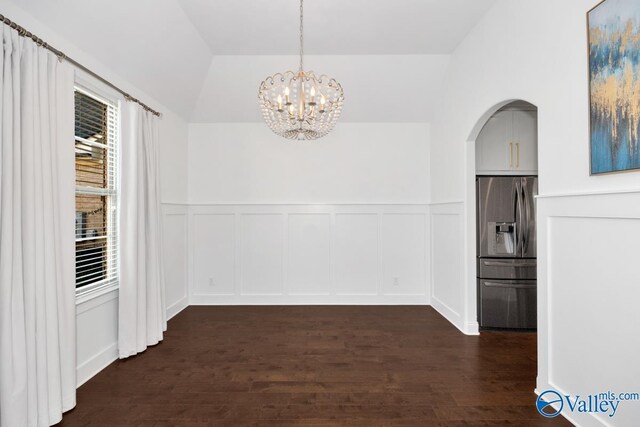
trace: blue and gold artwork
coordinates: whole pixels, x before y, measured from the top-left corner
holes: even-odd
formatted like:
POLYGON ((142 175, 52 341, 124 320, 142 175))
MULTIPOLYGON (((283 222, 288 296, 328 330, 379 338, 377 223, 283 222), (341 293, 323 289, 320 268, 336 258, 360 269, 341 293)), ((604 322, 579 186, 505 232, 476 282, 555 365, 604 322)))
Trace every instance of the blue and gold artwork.
POLYGON ((639 147, 640 123, 640 0, 605 0, 590 11, 588 15, 590 101, 590 128, 591 174, 599 174, 640 169, 640 151, 639 147))

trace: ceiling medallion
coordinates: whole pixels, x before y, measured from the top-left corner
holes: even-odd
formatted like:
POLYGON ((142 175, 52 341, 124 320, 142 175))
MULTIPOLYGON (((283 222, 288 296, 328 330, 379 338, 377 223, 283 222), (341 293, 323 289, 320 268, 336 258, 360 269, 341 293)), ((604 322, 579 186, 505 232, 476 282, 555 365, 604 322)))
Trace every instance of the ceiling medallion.
POLYGON ((288 139, 301 140, 313 140, 323 137, 332 130, 339 118, 342 108, 344 97, 342 86, 336 80, 325 75, 317 75, 312 71, 304 71, 303 64, 303 0, 300 0, 300 66, 297 72, 289 71, 278 73, 268 77, 260 84, 258 97, 264 120, 273 132, 288 139))

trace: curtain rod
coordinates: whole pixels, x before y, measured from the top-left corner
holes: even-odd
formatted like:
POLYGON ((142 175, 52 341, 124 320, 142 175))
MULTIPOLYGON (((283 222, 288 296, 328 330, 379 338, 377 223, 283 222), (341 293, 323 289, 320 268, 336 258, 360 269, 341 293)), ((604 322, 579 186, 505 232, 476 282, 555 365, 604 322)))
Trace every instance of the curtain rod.
POLYGON ((71 58, 67 56, 67 55, 48 44, 34 34, 28 31, 23 27, 17 24, 4 16, 5 15, 0 14, 0 21, 18 32, 19 36, 29 38, 35 42, 38 45, 52 52, 61 60, 66 60, 83 71, 122 94, 126 100, 134 102, 142 106, 146 110, 159 117, 161 116, 161 113, 153 109, 141 101, 135 98, 117 86, 71 58))

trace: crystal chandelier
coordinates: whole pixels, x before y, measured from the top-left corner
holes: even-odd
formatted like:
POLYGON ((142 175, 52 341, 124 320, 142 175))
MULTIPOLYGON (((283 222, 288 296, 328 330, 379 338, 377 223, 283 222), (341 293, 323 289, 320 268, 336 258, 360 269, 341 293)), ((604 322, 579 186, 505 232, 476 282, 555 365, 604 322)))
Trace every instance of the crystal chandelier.
POLYGON ((258 97, 264 120, 273 132, 288 139, 311 140, 321 138, 332 130, 340 115, 344 98, 342 86, 336 80, 325 75, 318 75, 311 71, 304 71, 303 64, 303 0, 300 0, 300 63, 298 72, 288 71, 267 77, 260 85, 258 97))

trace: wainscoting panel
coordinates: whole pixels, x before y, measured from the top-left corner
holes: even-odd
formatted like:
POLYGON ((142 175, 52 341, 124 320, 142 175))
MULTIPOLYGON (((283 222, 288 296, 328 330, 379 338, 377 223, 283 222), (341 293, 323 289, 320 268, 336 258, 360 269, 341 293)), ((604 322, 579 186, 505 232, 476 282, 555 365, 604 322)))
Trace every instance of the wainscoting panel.
POLYGON ((467 332, 464 317, 464 273, 463 269, 464 263, 464 237, 463 233, 464 227, 463 203, 444 203, 431 205, 431 256, 432 286, 431 305, 446 318, 463 332, 467 332))
POLYGON ((193 205, 189 207, 190 255, 192 268, 191 281, 191 304, 429 304, 429 267, 428 249, 429 218, 427 205, 298 205, 193 205))
POLYGON ((234 295, 236 286, 235 263, 235 216, 231 214, 199 214, 192 217, 193 228, 198 232, 193 234, 193 276, 192 291, 194 295, 205 295, 209 294, 222 295, 234 295))
POLYGON ((348 296, 365 295, 375 295, 379 293, 378 248, 378 216, 374 214, 337 214, 335 220, 335 234, 336 252, 335 256, 336 274, 336 294, 348 296))
POLYGON ((427 245, 426 216, 421 214, 390 214, 382 216, 381 237, 383 267, 382 282, 382 293, 386 295, 424 295, 427 265, 426 251, 427 245))
POLYGON ((162 205, 162 217, 164 256, 165 286, 165 293, 167 312, 167 317, 170 318, 188 306, 188 209, 186 205, 168 204, 162 205))
POLYGON ((288 222, 288 263, 287 290, 289 295, 330 295, 331 279, 331 216, 327 214, 290 214, 288 222))
MULTIPOLYGON (((640 341, 634 337, 640 336, 640 277, 638 266, 640 255, 640 192, 628 193, 569 195, 538 198, 539 238, 538 303, 539 362, 538 393, 551 388, 568 395, 580 395, 611 391, 617 393, 638 389, 640 341)), ((601 425, 635 425, 640 418, 640 406, 635 402, 621 401, 615 417, 611 418, 606 414, 582 414, 563 411, 576 425, 592 426, 601 425)))
POLYGON ((283 258, 284 230, 284 215, 278 214, 241 214, 241 294, 257 296, 266 295, 283 295, 284 269, 283 258))

